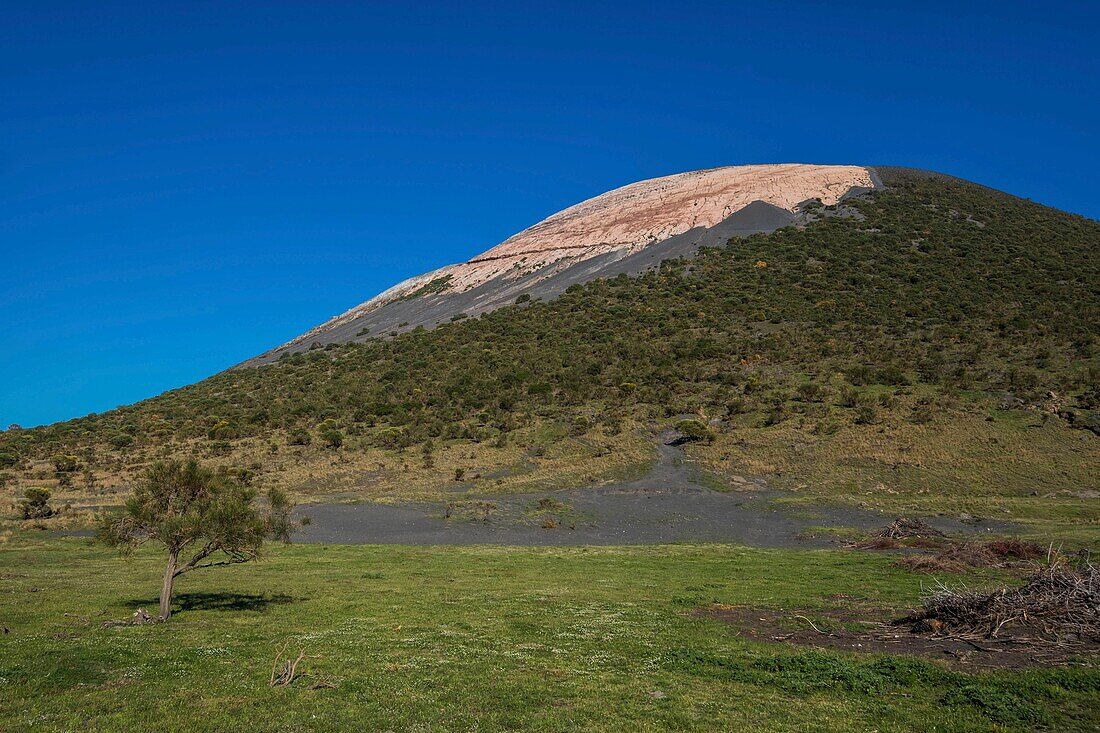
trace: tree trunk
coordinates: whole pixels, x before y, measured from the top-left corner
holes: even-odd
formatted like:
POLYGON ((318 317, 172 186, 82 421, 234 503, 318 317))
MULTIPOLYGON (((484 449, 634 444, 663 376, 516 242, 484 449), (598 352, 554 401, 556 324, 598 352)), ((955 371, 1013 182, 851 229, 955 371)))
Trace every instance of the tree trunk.
POLYGON ((160 620, 165 621, 169 619, 171 615, 171 601, 172 597, 174 580, 178 561, 178 552, 170 552, 162 584, 160 595, 159 616, 160 620))

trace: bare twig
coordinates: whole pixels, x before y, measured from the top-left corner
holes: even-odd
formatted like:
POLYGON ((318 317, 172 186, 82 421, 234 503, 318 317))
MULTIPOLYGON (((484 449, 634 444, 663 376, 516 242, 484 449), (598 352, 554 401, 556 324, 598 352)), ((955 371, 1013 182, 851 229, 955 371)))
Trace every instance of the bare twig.
POLYGON ((797 614, 792 617, 795 618, 805 620, 811 627, 816 632, 820 634, 826 633, 817 627, 807 616, 797 614))
POLYGON ((292 660, 290 657, 283 658, 283 655, 290 642, 288 640, 279 650, 276 654, 269 681, 269 685, 273 687, 286 686, 291 684, 297 675, 297 670, 298 666, 306 656, 304 652, 300 650, 296 658, 292 660))

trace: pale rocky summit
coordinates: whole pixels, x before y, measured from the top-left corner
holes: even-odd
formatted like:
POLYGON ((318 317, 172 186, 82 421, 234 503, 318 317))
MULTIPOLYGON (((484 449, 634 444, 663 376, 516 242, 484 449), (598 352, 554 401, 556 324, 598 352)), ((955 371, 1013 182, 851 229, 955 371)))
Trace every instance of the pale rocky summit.
POLYGON ((879 187, 874 170, 866 167, 793 164, 733 166, 683 173, 630 184, 576 204, 522 231, 466 263, 450 265, 403 282, 249 363, 272 361, 283 353, 307 349, 317 344, 344 342, 448 321, 458 314, 475 315, 512 303, 521 294, 544 298, 555 297, 570 285, 601 277, 639 273, 665 259, 692 255, 700 246, 721 244, 732 237, 768 231, 806 219, 805 204, 816 200, 827 206, 836 204, 847 195, 879 187))

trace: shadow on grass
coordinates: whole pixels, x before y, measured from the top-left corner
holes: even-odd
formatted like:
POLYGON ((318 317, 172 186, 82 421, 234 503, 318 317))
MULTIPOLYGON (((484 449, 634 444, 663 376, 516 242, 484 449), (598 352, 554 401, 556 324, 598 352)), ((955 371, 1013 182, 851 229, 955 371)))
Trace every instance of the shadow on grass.
MULTIPOLYGON (((283 605, 306 599, 284 594, 248 594, 224 592, 191 592, 174 594, 172 604, 174 613, 190 611, 209 610, 207 611, 264 612, 272 605, 283 605)), ((129 604, 144 607, 155 607, 160 603, 158 598, 133 599, 129 604)))

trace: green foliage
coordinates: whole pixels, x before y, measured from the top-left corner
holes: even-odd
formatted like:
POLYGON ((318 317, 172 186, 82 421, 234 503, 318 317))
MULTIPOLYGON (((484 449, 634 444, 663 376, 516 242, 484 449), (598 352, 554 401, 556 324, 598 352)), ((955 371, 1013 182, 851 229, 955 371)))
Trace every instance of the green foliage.
POLYGON ((342 431, 334 427, 327 427, 320 432, 320 437, 325 447, 337 449, 343 446, 344 442, 344 435, 342 431))
POLYGON ((51 495, 48 489, 34 487, 24 490, 24 498, 19 502, 20 516, 25 520, 49 518, 55 513, 49 502, 51 495))
POLYGON ((311 444, 312 438, 308 430, 299 427, 291 430, 288 436, 287 441, 289 445, 295 445, 306 446, 311 444))
POLYGON ((60 454, 54 456, 52 459, 55 469, 59 473, 71 473, 79 470, 80 466, 79 457, 74 455, 60 454))
POLYGON ((192 460, 187 462, 173 461, 155 463, 150 467, 121 512, 107 517, 101 525, 97 538, 109 545, 128 551, 151 540, 162 545, 170 552, 179 553, 192 544, 203 545, 189 564, 192 568, 211 555, 221 552, 236 563, 256 557, 265 538, 290 539, 289 506, 285 497, 277 492, 269 494, 267 510, 262 510, 256 505, 257 492, 226 475, 202 466, 192 460))
POLYGON ((131 445, 134 441, 134 437, 126 433, 119 432, 113 435, 108 441, 113 448, 121 450, 131 445))
POLYGON ((821 385, 813 382, 807 382, 798 386, 797 391, 800 399, 806 402, 819 403, 824 401, 827 396, 828 390, 821 385))
POLYGON ((450 283, 453 278, 451 274, 442 277, 436 278, 412 292, 404 296, 402 300, 412 299, 426 295, 437 294, 445 291, 450 287, 450 283))
POLYGON ((676 423, 676 430, 681 434, 683 442, 697 442, 710 443, 714 441, 715 436, 712 430, 700 421, 692 419, 684 419, 676 423))

